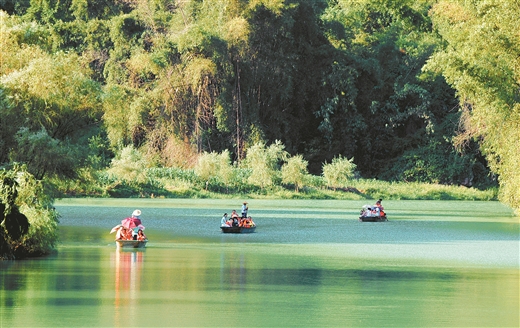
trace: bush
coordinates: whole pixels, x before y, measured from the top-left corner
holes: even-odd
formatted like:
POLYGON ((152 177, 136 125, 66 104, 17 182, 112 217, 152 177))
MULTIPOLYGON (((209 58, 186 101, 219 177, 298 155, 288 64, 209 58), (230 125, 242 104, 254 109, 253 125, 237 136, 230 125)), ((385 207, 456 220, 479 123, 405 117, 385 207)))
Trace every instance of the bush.
POLYGON ((354 175, 354 171, 356 166, 353 162, 353 158, 349 160, 346 158, 344 158, 340 155, 339 157, 335 157, 330 164, 325 163, 323 166, 323 176, 325 180, 326 185, 333 188, 335 190, 339 187, 346 187, 348 182, 354 175))
POLYGON ((12 169, 1 169, 0 175, 0 258, 19 258, 49 254, 54 248, 58 240, 57 226, 58 222, 58 214, 52 206, 52 199, 45 195, 41 181, 36 180, 32 174, 28 173, 25 166, 14 165, 12 169))

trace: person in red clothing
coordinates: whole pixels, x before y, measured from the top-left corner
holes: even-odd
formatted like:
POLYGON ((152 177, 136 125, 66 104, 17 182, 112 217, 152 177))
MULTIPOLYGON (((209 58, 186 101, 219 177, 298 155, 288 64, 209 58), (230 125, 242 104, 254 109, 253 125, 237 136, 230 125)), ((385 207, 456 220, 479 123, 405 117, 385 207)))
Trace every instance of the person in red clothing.
POLYGON ((379 216, 383 216, 385 215, 384 210, 384 209, 381 203, 382 201, 382 199, 380 199, 376 202, 375 207, 377 207, 379 210, 379 216))

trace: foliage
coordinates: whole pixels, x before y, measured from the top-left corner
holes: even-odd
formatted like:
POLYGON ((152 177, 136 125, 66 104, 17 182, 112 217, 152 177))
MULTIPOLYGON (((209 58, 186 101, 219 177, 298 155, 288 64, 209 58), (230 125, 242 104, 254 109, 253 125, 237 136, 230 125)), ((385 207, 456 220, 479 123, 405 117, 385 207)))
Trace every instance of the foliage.
POLYGON ((279 140, 267 147, 262 143, 258 143, 249 148, 243 165, 251 170, 251 174, 248 178, 248 182, 259 187, 263 188, 275 185, 280 179, 279 170, 281 166, 281 162, 287 160, 287 153, 284 149, 284 146, 279 140))
POLYGON ((89 78, 90 70, 84 66, 82 58, 74 53, 50 52, 52 42, 52 34, 49 29, 34 23, 27 23, 8 16, 0 12, 0 37, 2 41, 2 61, 0 83, 0 124, 2 128, 0 133, 1 147, 0 164, 12 161, 27 163, 27 169, 38 179, 42 179, 47 175, 52 176, 73 177, 77 168, 83 165, 88 153, 81 150, 85 149, 84 138, 100 120, 99 85, 89 78))
POLYGON ((216 179, 224 185, 228 185, 232 182, 233 176, 233 168, 230 162, 230 156, 229 151, 225 150, 220 155, 214 152, 210 153, 204 153, 198 158, 198 162, 195 168, 195 172, 201 180, 209 181, 211 179, 216 179))
POLYGON ((108 174, 113 176, 120 180, 126 181, 145 182, 146 180, 145 168, 147 167, 148 163, 146 159, 140 151, 136 149, 132 146, 128 146, 123 148, 120 154, 113 159, 110 167, 107 171, 108 174))
POLYGON ((37 181, 23 166, 16 165, 10 169, 3 168, 0 172, 0 215, 0 258, 21 258, 29 256, 36 256, 47 254, 55 248, 58 237, 57 230, 57 213, 52 206, 52 200, 45 195, 41 182, 37 181))
MULTIPOLYGON (((128 0, 14 1, 3 0, 0 15, 0 164, 16 160, 26 162, 29 171, 60 189, 77 195, 162 196, 220 193, 275 193, 298 198, 313 192, 324 195, 324 187, 333 183, 324 178, 324 167, 336 158, 351 158, 360 178, 396 181, 419 181, 487 188, 501 181, 501 199, 513 205, 516 201, 517 145, 505 140, 517 140, 518 110, 517 37, 514 26, 518 1, 507 1, 363 0, 251 0, 178 1, 170 0, 128 0), (210 169, 219 167, 226 172, 212 173, 210 169), (488 160, 496 175, 489 174, 488 160), (464 110, 457 113, 459 99, 464 110), (299 191, 290 195, 286 187, 299 191)), ((348 188, 352 178, 334 183, 334 188, 348 188)))
POLYGON ((493 1, 440 1, 432 9, 432 15, 435 28, 446 43, 445 47, 439 50, 428 63, 428 69, 442 74, 457 91, 462 112, 461 131, 455 142, 462 148, 472 140, 479 141, 493 171, 498 174, 500 185, 500 199, 516 209, 520 209, 520 184, 517 174, 520 169, 520 147, 517 141, 520 137, 520 74, 517 56, 520 52, 520 36, 517 32, 518 18, 520 14, 520 2, 516 1, 495 0, 493 1))
POLYGON ((327 186, 332 187, 335 191, 336 188, 346 186, 348 182, 354 175, 354 171, 356 168, 356 164, 354 164, 353 159, 349 159, 339 156, 334 158, 333 158, 331 163, 325 163, 323 166, 323 177, 327 186))
POLYGON ((301 187, 305 185, 309 175, 307 170, 308 162, 304 160, 302 155, 297 155, 289 158, 286 163, 282 166, 281 171, 282 182, 284 183, 293 184, 295 187, 295 191, 298 192, 301 187))

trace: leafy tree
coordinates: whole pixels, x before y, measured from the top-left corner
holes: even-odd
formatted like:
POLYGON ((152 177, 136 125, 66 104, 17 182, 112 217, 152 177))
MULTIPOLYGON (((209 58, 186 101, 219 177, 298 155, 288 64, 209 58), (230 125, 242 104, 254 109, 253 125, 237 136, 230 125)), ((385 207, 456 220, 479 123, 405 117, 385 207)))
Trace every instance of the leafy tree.
POLYGON ((520 14, 520 1, 497 0, 495 1, 440 1, 432 9, 432 17, 436 31, 442 36, 445 46, 434 55, 428 64, 428 69, 441 73, 456 90, 460 101, 462 129, 456 141, 462 148, 472 140, 477 140, 493 171, 498 175, 500 186, 500 199, 514 208, 520 209, 520 183, 517 177, 520 167, 520 149, 517 141, 520 140, 520 74, 517 56, 520 52, 520 37, 517 32, 518 18, 520 14))
POLYGON ((48 254, 55 246, 58 238, 57 229, 57 213, 51 206, 52 200, 45 196, 41 182, 37 181, 25 168, 15 165, 12 169, 0 169, 0 258, 9 259, 48 254))
POLYGON ((262 143, 258 143, 249 148, 242 166, 251 170, 251 174, 248 179, 248 182, 261 188, 270 187, 279 181, 280 169, 283 161, 286 161, 288 153, 284 150, 285 146, 279 140, 267 147, 262 143))
POLYGON ((35 175, 37 179, 41 179, 47 174, 53 175, 72 176, 76 168, 81 165, 88 154, 82 150, 82 138, 96 126, 101 117, 99 98, 100 92, 99 85, 89 78, 90 70, 83 65, 82 58, 75 54, 59 52, 52 54, 45 51, 45 38, 48 34, 46 29, 34 24, 26 24, 2 15, 2 27, 1 32, 2 39, 11 41, 7 47, 2 47, 2 56, 9 58, 2 67, 2 75, 0 79, 0 98, 4 105, 0 110, 1 114, 0 123, 5 129, 0 132, 2 136, 3 164, 9 160, 26 162, 30 171, 35 175), (29 33, 21 35, 18 30, 18 26, 29 33))
POLYGON ((218 181, 219 184, 223 184, 227 187, 231 184, 233 184, 234 173, 234 169, 230 162, 230 154, 228 150, 226 150, 219 154, 215 152, 209 153, 205 152, 198 157, 198 161, 195 167, 195 172, 202 180, 207 182, 212 181, 218 181))
POLYGON ((6 12, 11 15, 15 14, 19 15, 23 15, 27 9, 30 5, 31 0, 0 0, 0 9, 5 11, 6 12))
POLYGON ((331 187, 335 190, 339 187, 345 187, 348 182, 354 175, 354 171, 356 168, 356 164, 354 164, 353 159, 348 159, 341 156, 333 158, 331 163, 325 163, 323 166, 323 177, 325 180, 327 186, 331 187))
POLYGON ((451 108, 449 103, 433 102, 438 82, 423 81, 419 77, 423 65, 439 41, 432 36, 427 11, 429 7, 429 1, 419 2, 404 0, 390 2, 373 0, 357 1, 344 1, 332 2, 323 15, 329 39, 341 52, 331 74, 327 75, 326 80, 330 95, 315 115, 321 119, 320 129, 324 134, 323 143, 328 146, 321 151, 332 156, 338 153, 348 157, 354 157, 364 176, 370 177, 377 176, 389 169, 388 164, 392 159, 398 158, 406 151, 417 147, 417 140, 424 142, 428 137, 426 127, 435 125, 437 117, 441 120, 446 108, 451 108))
POLYGON ((298 192, 301 187, 304 186, 308 179, 309 174, 307 170, 308 162, 304 160, 302 155, 298 155, 288 158, 286 163, 282 166, 281 171, 282 182, 284 183, 293 184, 295 187, 295 191, 298 192))
POLYGON ((148 165, 148 162, 141 152, 130 145, 123 148, 120 154, 113 159, 110 167, 107 172, 122 181, 134 181, 143 183, 146 182, 146 174, 145 170, 148 165))

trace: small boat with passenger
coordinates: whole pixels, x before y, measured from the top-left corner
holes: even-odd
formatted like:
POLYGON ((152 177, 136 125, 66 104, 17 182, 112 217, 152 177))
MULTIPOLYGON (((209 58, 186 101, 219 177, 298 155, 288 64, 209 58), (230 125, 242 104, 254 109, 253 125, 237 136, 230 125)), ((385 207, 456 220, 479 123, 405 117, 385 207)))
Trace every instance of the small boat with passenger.
POLYGON ((148 240, 144 232, 145 227, 143 226, 141 221, 139 217, 141 214, 141 210, 135 210, 132 214, 132 216, 122 220, 121 223, 112 228, 111 233, 116 232, 115 241, 118 249, 123 248, 145 248, 148 240))
POLYGON ((222 226, 220 227, 223 233, 252 233, 255 231, 256 227, 256 226, 249 227, 239 226, 222 226))
POLYGON ((383 209, 381 205, 381 199, 379 199, 376 203, 376 205, 364 205, 361 210, 360 212, 359 221, 364 222, 383 222, 388 221, 386 214, 383 209))
POLYGON ((239 217, 236 213, 236 211, 233 211, 230 219, 226 212, 221 220, 221 224, 220 228, 223 233, 251 233, 255 231, 256 225, 251 217, 252 216, 244 217, 239 217))
POLYGON ((116 240, 117 249, 122 248, 145 248, 147 242, 148 242, 147 238, 146 240, 123 240, 120 239, 116 240))

